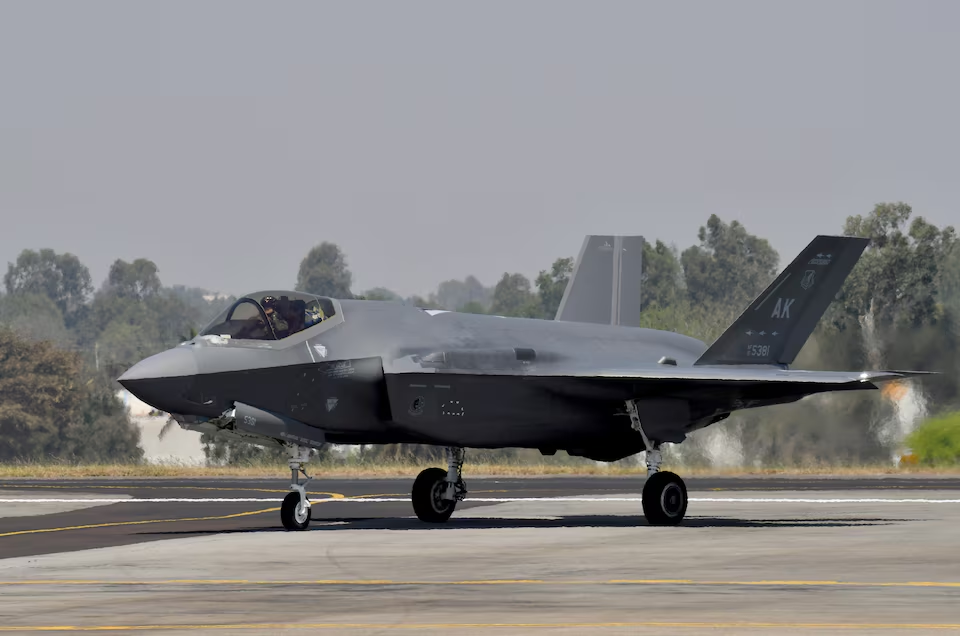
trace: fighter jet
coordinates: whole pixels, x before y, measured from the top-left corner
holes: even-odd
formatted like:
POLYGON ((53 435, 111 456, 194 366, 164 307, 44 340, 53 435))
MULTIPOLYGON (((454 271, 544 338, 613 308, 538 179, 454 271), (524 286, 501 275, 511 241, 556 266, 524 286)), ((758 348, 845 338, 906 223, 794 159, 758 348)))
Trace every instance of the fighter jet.
POLYGON ((466 448, 532 448, 549 456, 558 450, 599 461, 611 462, 645 451, 647 475, 642 492, 642 510, 650 525, 678 525, 687 511, 687 488, 679 475, 660 470, 663 443, 680 444, 689 433, 726 419, 734 411, 790 402, 821 392, 875 389, 878 383, 923 373, 895 371, 813 371, 788 368, 867 245, 862 238, 817 236, 712 345, 676 333, 639 328, 642 237, 599 237, 586 238, 555 321, 427 310, 397 302, 335 299, 290 291, 264 291, 246 295, 230 305, 192 340, 141 361, 118 378, 123 386, 146 403, 169 414, 185 429, 223 433, 258 444, 282 444, 288 449, 292 483, 281 507, 282 525, 291 531, 308 528, 312 512, 305 488, 311 450, 327 444, 421 443, 446 447, 447 467, 422 470, 412 485, 412 505, 423 522, 446 522, 467 492, 462 474, 466 448))

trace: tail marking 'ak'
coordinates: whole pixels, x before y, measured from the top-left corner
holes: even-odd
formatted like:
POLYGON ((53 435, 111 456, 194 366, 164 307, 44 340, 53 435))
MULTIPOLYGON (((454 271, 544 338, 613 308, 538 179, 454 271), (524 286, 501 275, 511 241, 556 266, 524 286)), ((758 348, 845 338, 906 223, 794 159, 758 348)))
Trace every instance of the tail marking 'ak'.
POLYGON ((694 365, 731 365, 754 364, 786 366, 792 363, 868 244, 868 239, 853 237, 817 236, 801 253, 711 346, 694 365))

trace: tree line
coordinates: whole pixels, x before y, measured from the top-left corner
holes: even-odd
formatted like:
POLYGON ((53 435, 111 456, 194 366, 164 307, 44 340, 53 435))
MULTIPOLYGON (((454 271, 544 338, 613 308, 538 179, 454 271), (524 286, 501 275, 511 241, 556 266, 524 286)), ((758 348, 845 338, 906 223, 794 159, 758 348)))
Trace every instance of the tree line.
MULTIPOLYGON (((148 259, 116 260, 97 289, 88 270, 74 254, 27 249, 9 263, 0 300, 0 459, 64 457, 92 460, 136 459, 140 456, 137 434, 115 396, 115 378, 137 361, 189 338, 233 299, 184 285, 164 286, 157 265, 148 259)), ((870 245, 798 358, 797 367, 830 369, 911 368, 944 371, 922 384, 921 407, 934 411, 958 406, 958 326, 960 322, 960 251, 953 228, 931 225, 904 203, 881 203, 867 214, 850 216, 839 230, 844 234, 869 238, 870 245)), ((669 330, 712 342, 777 274, 781 258, 767 240, 752 234, 740 223, 711 216, 696 234, 696 242, 683 250, 658 239, 645 241, 641 326, 669 330)), ((741 461, 771 463, 873 461, 888 455, 903 436, 895 429, 904 407, 872 394, 818 396, 795 404, 742 413, 695 436, 675 451, 687 462, 717 461, 717 455, 730 450, 741 461)), ((444 281, 429 296, 405 298, 383 287, 354 292, 347 257, 336 243, 322 242, 305 254, 296 276, 296 290, 335 297, 401 301, 427 308, 552 320, 575 264, 572 256, 560 256, 531 280, 521 273, 506 272, 490 287, 472 276, 444 281)), ((266 451, 229 446, 205 437, 209 457, 253 458, 266 451)), ((372 458, 430 454, 424 447, 392 447, 370 450, 372 458)))

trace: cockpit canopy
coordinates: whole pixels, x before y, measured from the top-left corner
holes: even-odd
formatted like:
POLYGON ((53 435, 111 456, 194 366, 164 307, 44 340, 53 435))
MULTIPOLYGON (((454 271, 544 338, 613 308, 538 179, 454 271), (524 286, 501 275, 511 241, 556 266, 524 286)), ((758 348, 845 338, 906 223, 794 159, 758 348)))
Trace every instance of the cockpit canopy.
POLYGON ((331 318, 336 312, 336 308, 331 299, 299 292, 283 291, 261 291, 240 298, 228 307, 200 332, 200 336, 214 335, 229 337, 233 339, 272 340, 280 340, 331 318))

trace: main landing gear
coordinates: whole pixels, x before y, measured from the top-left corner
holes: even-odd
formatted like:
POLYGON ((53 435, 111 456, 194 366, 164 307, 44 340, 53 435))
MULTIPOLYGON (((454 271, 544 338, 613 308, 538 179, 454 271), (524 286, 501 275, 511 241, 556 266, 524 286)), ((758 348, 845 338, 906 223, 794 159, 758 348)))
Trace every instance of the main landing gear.
POLYGON ((411 499, 415 513, 420 520, 432 523, 442 523, 447 521, 453 513, 457 503, 465 498, 467 491, 462 478, 462 469, 465 453, 463 448, 446 447, 448 469, 436 468, 427 468, 420 473, 414 482, 411 499))
POLYGON ((304 530, 308 527, 311 517, 310 503, 307 497, 306 486, 311 479, 304 469, 310 457, 310 448, 291 444, 287 446, 290 456, 288 462, 291 472, 291 492, 284 497, 281 507, 281 520, 285 529, 290 530, 304 530), (300 482, 299 476, 301 472, 305 478, 304 482, 300 482))
POLYGON ((643 429, 634 400, 627 400, 626 405, 633 429, 641 434, 646 450, 647 479, 644 485, 642 496, 642 507, 647 521, 652 525, 677 525, 683 520, 687 507, 687 491, 683 480, 677 475, 669 471, 659 472, 662 460, 660 442, 649 439, 643 429))

